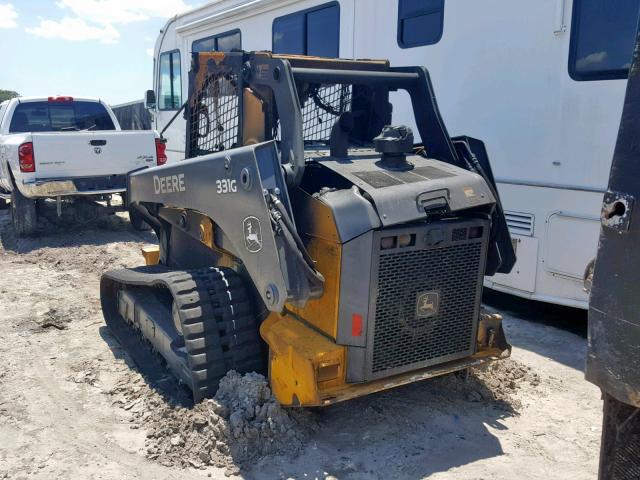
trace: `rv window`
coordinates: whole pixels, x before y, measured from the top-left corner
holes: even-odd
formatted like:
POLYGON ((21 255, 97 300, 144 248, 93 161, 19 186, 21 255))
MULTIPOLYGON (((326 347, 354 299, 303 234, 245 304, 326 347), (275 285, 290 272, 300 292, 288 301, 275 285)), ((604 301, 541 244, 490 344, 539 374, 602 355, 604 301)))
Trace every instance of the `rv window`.
POLYGON ((443 33, 444 15, 444 0, 399 0, 398 10, 397 40, 400 47, 407 48, 436 44, 441 38, 443 33))
POLYGON ((208 37, 194 41, 192 45, 192 52, 203 52, 222 51, 227 52, 236 49, 241 50, 241 31, 237 29, 232 31, 227 32, 208 37))
POLYGON ((635 36, 638 23, 640 0, 618 0, 613 8, 609 0, 575 0, 573 13, 569 65, 569 74, 575 80, 588 80, 621 79, 627 78, 635 41, 635 36))
POLYGON ((301 54, 328 57, 339 57, 339 26, 340 14, 339 5, 335 2, 284 16, 275 19, 273 23, 272 50, 276 53, 301 54))
POLYGON ((171 52, 165 52, 160 55, 159 66, 159 83, 158 108, 161 110, 175 110, 179 109, 182 103, 181 98, 181 75, 180 54, 178 50, 171 52))

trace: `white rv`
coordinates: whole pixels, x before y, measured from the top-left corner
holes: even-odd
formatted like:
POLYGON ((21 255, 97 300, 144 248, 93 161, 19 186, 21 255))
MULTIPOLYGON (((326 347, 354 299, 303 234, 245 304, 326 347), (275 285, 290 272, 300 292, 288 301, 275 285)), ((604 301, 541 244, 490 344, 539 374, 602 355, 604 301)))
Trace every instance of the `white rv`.
MULTIPOLYGON (((600 204, 605 190, 621 112, 637 23, 640 0, 420 0, 219 0, 171 19, 163 29, 155 45, 154 88, 158 102, 153 111, 156 130, 162 130, 187 98, 189 59, 192 51, 229 50, 235 48, 349 58, 388 58, 392 65, 424 65, 430 70, 440 108, 452 135, 464 134, 480 138, 486 143, 519 258, 511 274, 487 278, 486 286, 515 295, 565 305, 587 308, 587 296, 583 289, 583 276, 597 249, 600 204)), ((180 114, 166 132, 169 157, 184 158, 185 122, 180 114)), ((395 119, 406 109, 408 118, 412 117, 406 98, 399 95, 393 99, 395 119)))

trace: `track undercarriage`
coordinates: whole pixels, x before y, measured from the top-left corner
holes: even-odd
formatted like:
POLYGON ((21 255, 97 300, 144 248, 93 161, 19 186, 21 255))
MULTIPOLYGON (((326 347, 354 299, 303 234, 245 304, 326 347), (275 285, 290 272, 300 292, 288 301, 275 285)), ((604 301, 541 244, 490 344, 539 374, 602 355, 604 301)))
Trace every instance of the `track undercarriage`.
POLYGON ((135 354, 142 351, 130 327, 137 329, 163 357, 176 376, 192 390, 195 401, 214 394, 222 377, 231 369, 242 373, 264 370, 264 354, 250 300, 239 276, 231 269, 213 267, 191 270, 172 270, 160 265, 108 272, 101 280, 102 306, 106 322, 121 344, 132 345, 133 359, 140 363, 135 354))

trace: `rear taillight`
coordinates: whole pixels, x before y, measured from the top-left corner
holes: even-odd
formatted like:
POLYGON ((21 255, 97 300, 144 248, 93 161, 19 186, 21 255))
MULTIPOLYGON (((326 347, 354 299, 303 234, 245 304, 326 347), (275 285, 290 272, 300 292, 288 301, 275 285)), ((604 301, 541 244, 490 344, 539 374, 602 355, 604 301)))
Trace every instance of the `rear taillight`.
POLYGON ((56 103, 67 102, 73 102, 74 98, 70 96, 58 96, 54 97, 48 97, 48 102, 56 103))
POLYGON ((156 146, 157 164, 158 166, 163 165, 167 162, 166 148, 166 144, 164 143, 162 139, 156 138, 155 140, 156 146))
POLYGON ((21 172, 29 173, 30 172, 35 172, 35 164, 33 146, 32 142, 22 143, 18 148, 18 152, 19 164, 21 172))

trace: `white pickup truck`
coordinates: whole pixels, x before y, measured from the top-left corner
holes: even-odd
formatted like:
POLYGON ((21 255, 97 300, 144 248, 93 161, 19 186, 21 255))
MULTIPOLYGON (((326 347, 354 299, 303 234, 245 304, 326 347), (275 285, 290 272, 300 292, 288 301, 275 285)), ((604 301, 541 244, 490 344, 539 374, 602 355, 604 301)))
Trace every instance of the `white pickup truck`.
MULTIPOLYGON (((56 198, 59 215, 62 203, 72 203, 79 198, 110 201, 113 194, 124 194, 126 190, 126 174, 137 169, 164 164, 167 159, 164 145, 156 131, 122 131, 110 107, 98 99, 59 96, 44 98, 14 98, 0 104, 0 203, 10 199, 11 216, 17 236, 31 235, 36 229, 39 199, 56 198)), ((135 228, 141 227, 140 220, 131 216, 135 228)))

